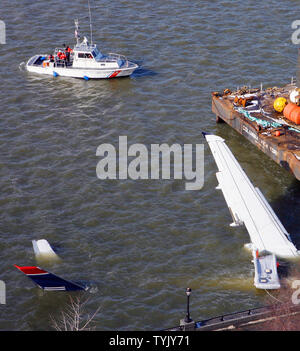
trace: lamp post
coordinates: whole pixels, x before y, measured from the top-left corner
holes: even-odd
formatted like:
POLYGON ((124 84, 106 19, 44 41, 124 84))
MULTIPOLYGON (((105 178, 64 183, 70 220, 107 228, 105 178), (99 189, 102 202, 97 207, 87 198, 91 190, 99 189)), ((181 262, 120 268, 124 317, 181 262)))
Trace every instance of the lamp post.
POLYGON ((189 300, 192 290, 191 288, 187 288, 186 290, 187 300, 187 312, 186 316, 184 320, 185 323, 189 323, 193 321, 192 320, 190 317, 189 304, 189 300))

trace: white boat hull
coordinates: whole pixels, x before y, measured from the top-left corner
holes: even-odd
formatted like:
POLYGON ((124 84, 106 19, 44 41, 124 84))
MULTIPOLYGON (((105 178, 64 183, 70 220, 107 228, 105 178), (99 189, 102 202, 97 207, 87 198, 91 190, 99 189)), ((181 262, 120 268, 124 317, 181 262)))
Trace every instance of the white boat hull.
POLYGON ((42 65, 38 66, 30 64, 35 56, 28 61, 26 65, 26 69, 30 72, 47 75, 67 77, 87 79, 104 79, 120 77, 126 77, 131 75, 139 66, 129 61, 128 67, 112 68, 101 69, 85 68, 61 67, 57 67, 49 66, 43 67, 42 65))

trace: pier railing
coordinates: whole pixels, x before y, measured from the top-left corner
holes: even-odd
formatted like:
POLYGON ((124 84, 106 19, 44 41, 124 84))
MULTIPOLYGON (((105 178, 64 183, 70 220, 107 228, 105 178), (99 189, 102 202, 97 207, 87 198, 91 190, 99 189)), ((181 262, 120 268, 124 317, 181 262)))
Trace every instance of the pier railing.
MULTIPOLYGON (((222 315, 201 321, 184 324, 171 328, 166 329, 163 331, 211 331, 228 328, 230 326, 238 327, 249 322, 261 320, 271 317, 277 318, 274 314, 274 310, 276 309, 276 305, 272 305, 270 306, 262 307, 251 309, 245 310, 240 312, 236 312, 222 315)), ((294 305, 289 308, 289 313, 300 312, 300 305, 294 305)))

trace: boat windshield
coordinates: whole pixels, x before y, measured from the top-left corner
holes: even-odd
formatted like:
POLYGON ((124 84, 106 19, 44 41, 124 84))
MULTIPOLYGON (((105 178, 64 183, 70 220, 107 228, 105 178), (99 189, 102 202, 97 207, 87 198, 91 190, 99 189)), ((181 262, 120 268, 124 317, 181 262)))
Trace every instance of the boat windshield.
POLYGON ((92 51, 92 54, 96 61, 100 61, 103 56, 101 52, 99 51, 97 47, 92 51))

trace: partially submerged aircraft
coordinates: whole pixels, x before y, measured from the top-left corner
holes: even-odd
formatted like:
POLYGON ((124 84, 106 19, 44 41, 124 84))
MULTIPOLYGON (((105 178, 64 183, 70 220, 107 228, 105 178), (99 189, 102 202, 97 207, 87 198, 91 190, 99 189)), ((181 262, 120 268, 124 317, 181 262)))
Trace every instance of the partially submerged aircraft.
POLYGON ((22 272, 36 284, 41 288, 46 291, 68 291, 87 290, 88 288, 78 283, 66 280, 62 278, 39 267, 33 266, 21 266, 13 265, 22 272))
POLYGON ((249 246, 252 251, 255 270, 254 285, 260 289, 278 289, 280 286, 277 270, 276 256, 283 258, 295 258, 300 256, 300 252, 296 248, 292 242, 290 236, 261 192, 258 188, 254 187, 249 179, 222 138, 218 136, 203 133, 208 143, 219 170, 216 174, 219 184, 216 188, 222 191, 233 220, 232 226, 239 226, 244 224, 248 231, 251 241, 249 246))
MULTIPOLYGON (((88 286, 83 286, 85 285, 79 283, 66 280, 37 266, 21 266, 13 265, 22 272, 36 284, 42 289, 46 291, 67 291, 88 290, 88 286)), ((32 240, 33 248, 35 254, 37 259, 44 258, 54 260, 58 260, 59 258, 54 251, 46 239, 41 239, 39 240, 32 240)))
POLYGON ((277 271, 277 265, 276 256, 273 254, 268 254, 263 256, 259 256, 258 250, 254 253, 253 249, 253 261, 255 270, 254 283, 255 287, 259 289, 280 289, 280 284, 279 279, 277 271))
POLYGON ((59 260, 59 258, 46 239, 41 239, 39 240, 32 240, 33 249, 37 259, 43 258, 41 259, 55 260, 59 260))

